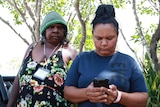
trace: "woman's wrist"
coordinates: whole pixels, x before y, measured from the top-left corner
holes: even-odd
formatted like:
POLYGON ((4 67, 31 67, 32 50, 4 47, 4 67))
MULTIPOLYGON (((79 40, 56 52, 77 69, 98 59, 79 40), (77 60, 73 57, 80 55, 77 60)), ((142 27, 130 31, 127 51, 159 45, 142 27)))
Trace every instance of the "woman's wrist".
POLYGON ((121 92, 119 90, 116 98, 113 102, 114 103, 118 103, 121 99, 121 92))

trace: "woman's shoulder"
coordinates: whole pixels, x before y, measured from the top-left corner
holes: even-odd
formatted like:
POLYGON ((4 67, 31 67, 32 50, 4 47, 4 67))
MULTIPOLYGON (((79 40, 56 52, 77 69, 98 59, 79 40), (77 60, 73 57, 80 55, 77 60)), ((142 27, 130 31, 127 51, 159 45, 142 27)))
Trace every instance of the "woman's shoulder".
POLYGON ((117 56, 121 59, 129 61, 133 62, 131 61, 135 61, 135 60, 131 55, 121 52, 118 51, 116 54, 116 56, 117 56))
POLYGON ((88 57, 93 55, 95 53, 92 51, 83 51, 85 52, 80 52, 78 56, 81 57, 88 57))
POLYGON ((71 51, 76 51, 75 45, 74 47, 72 44, 66 44, 62 46, 64 50, 65 49, 71 51))
POLYGON ((117 50, 116 54, 122 57, 128 57, 132 58, 131 55, 118 51, 117 50))
POLYGON ((38 42, 33 42, 30 44, 29 45, 27 49, 32 49, 38 45, 40 45, 40 43, 38 42))
POLYGON ((67 59, 72 59, 72 60, 77 56, 78 52, 74 46, 70 44, 66 44, 68 45, 63 45, 62 48, 62 52, 66 54, 64 54, 66 57, 70 57, 67 59))

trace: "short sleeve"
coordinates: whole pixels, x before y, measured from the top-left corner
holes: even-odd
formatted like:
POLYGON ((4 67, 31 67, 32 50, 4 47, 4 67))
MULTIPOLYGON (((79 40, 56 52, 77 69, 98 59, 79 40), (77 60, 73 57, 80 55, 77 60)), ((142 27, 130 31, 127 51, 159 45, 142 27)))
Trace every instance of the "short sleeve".
POLYGON ((67 75, 65 82, 65 86, 76 86, 77 88, 79 75, 78 69, 79 63, 79 56, 77 56, 74 60, 72 64, 71 63, 71 67, 70 67, 68 72, 67 75))

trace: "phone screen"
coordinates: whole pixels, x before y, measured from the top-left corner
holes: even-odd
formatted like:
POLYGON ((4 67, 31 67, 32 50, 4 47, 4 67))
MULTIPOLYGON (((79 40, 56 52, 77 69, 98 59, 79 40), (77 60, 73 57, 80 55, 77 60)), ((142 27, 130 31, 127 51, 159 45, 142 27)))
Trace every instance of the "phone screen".
POLYGON ((103 87, 101 86, 108 88, 109 88, 109 82, 108 84, 109 80, 107 79, 95 78, 93 81, 94 87, 103 87))

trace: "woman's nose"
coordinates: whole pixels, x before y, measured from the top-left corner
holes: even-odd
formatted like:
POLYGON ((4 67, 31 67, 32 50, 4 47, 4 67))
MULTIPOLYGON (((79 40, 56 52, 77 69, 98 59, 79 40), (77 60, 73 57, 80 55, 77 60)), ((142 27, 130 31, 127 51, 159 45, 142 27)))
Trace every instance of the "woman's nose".
POLYGON ((52 30, 52 32, 57 32, 58 30, 58 28, 57 27, 53 27, 52 30))
POLYGON ((107 45, 108 43, 108 41, 106 40, 102 40, 101 45, 107 45))

